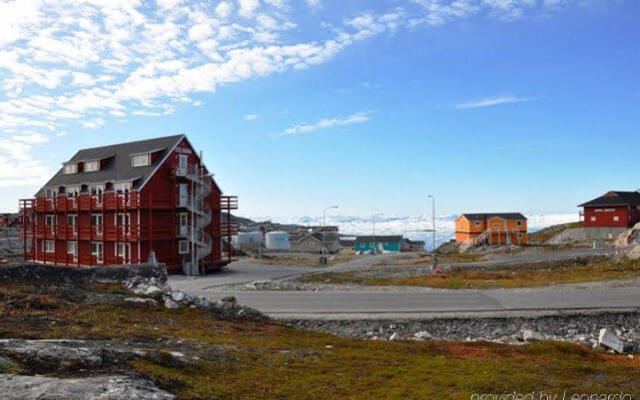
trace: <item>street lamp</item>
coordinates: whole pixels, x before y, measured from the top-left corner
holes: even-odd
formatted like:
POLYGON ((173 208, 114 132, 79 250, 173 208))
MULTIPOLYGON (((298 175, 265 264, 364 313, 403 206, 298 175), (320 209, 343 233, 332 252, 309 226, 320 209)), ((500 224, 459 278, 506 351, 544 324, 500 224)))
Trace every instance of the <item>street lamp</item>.
POLYGON ((432 256, 433 260, 432 269, 436 270, 434 269, 437 267, 436 250, 436 236, 435 215, 435 199, 433 195, 427 195, 429 196, 427 197, 432 199, 432 247, 433 245, 432 252, 432 256))

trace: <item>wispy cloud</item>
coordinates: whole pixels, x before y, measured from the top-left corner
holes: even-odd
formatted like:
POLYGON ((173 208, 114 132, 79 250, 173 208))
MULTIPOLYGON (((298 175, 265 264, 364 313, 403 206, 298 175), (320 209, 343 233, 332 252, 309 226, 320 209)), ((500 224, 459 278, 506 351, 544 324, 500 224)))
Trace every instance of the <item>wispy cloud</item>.
POLYGON ((474 101, 457 104, 454 108, 461 109, 468 109, 488 107, 505 104, 509 104, 527 102, 532 101, 537 99, 533 97, 520 97, 512 95, 498 95, 500 96, 490 97, 474 101))
POLYGON ((345 126, 353 124, 363 123, 369 121, 373 112, 371 111, 365 111, 363 112, 357 112, 346 117, 326 118, 314 124, 299 124, 286 129, 278 136, 293 135, 298 135, 306 133, 310 133, 322 129, 326 129, 336 127, 345 126))
POLYGON ((259 119, 259 115, 255 114, 248 114, 244 116, 245 120, 247 120, 252 121, 250 120, 255 120, 259 119))

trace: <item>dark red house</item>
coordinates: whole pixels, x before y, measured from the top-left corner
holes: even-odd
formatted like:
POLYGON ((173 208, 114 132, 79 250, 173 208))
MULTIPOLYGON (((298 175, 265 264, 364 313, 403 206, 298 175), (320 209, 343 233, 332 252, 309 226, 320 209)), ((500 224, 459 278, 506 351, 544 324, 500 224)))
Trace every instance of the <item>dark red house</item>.
POLYGON ((609 191, 602 196, 578 206, 584 208, 583 215, 583 227, 617 227, 619 228, 630 227, 640 221, 640 192, 609 191))
POLYGON ((57 265, 86 266, 146 263, 152 250, 159 261, 166 264, 169 270, 193 275, 227 264, 231 258, 224 245, 236 231, 229 218, 230 211, 237 208, 237 197, 224 196, 195 150, 183 134, 147 140, 81 150, 64 163, 60 171, 41 188, 33 199, 20 200, 20 209, 25 217, 22 222, 25 260, 57 265))

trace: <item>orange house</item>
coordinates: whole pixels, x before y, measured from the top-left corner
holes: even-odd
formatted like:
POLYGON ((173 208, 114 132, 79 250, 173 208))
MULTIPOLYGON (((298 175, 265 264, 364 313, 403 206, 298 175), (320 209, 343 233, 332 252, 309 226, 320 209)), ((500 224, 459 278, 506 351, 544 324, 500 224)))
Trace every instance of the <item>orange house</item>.
POLYGON ((464 242, 477 238, 484 234, 484 238, 479 238, 489 244, 513 244, 522 245, 527 243, 527 218, 520 213, 479 213, 477 214, 463 214, 456 219, 456 242, 464 242))

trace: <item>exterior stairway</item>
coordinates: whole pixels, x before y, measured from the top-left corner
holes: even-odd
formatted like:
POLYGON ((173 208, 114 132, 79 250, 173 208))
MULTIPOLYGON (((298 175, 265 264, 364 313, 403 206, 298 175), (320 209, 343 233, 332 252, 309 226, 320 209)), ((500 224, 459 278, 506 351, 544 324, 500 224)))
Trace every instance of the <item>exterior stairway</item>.
POLYGON ((212 253, 212 239, 205 228, 212 222, 212 211, 210 205, 206 200, 211 193, 212 187, 211 179, 209 175, 205 175, 193 165, 187 168, 177 168, 176 175, 185 177, 192 182, 192 190, 186 202, 185 206, 191 213, 192 217, 192 221, 187 239, 193 244, 191 254, 188 260, 183 263, 183 270, 186 275, 200 275, 200 265, 202 260, 212 253))

